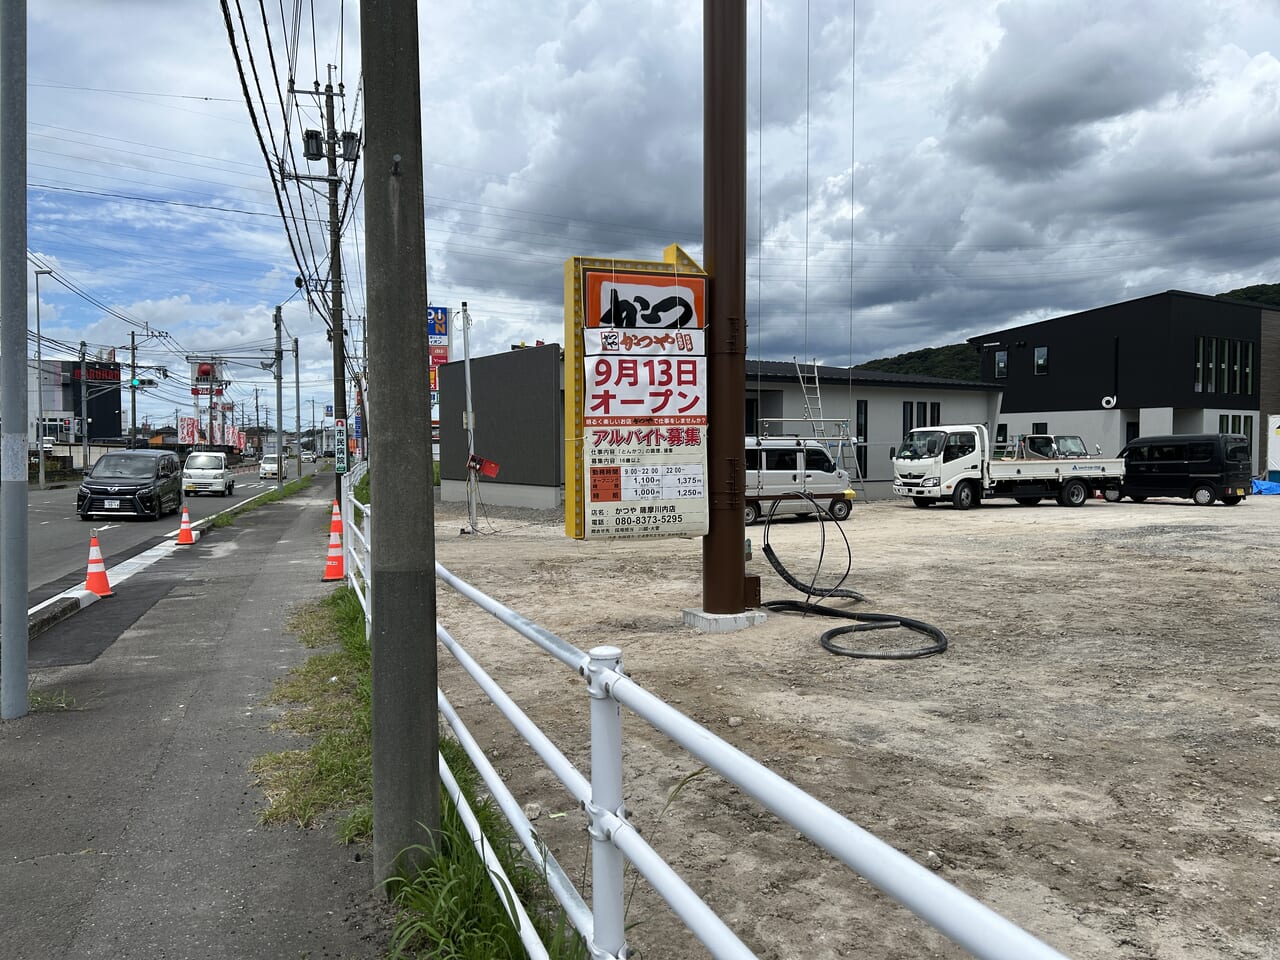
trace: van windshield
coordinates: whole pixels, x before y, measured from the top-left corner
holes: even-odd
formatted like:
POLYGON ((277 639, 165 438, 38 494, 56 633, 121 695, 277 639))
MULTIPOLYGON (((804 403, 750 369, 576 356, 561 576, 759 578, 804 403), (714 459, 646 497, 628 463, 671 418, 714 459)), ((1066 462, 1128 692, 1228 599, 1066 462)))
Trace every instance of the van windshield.
POLYGON ((153 475, 156 462, 150 457, 136 457, 125 454, 108 454, 100 458, 90 473, 95 478, 147 478, 153 475))
POLYGON ((186 467, 189 469, 221 469, 223 465, 223 461, 221 456, 216 454, 191 454, 186 461, 186 467))
POLYGON ((941 452, 947 434, 942 431, 913 432, 904 439, 903 444, 897 455, 898 459, 909 460, 914 460, 935 457, 941 452))

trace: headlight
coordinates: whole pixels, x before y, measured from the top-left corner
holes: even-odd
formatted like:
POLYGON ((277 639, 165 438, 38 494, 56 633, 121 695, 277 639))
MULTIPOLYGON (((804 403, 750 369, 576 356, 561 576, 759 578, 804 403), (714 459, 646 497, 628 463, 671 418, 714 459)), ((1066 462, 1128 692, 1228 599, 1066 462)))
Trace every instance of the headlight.
POLYGON ((922 480, 920 484, 921 487, 935 487, 939 486, 940 478, 934 477, 922 480))
POLYGON ((81 484, 78 489, 78 494, 85 496, 89 496, 91 492, 89 488, 85 485, 81 484))

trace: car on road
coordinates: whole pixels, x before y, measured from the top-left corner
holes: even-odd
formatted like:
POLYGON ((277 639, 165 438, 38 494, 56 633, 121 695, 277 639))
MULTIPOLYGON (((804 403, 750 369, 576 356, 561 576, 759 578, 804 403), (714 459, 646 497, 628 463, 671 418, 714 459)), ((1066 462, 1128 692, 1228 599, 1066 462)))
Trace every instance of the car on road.
POLYGON ((264 454, 260 462, 259 471, 260 479, 288 479, 287 461, 282 459, 276 454, 264 454))
POLYGON ((182 474, 177 455, 171 451, 134 449, 109 452, 100 457, 82 481, 77 493, 77 512, 81 520, 90 520, 96 516, 135 516, 158 520, 168 512, 176 513, 182 505, 182 474))
POLYGON ((224 497, 233 493, 235 483, 234 474, 227 461, 227 453, 211 452, 194 452, 188 455, 183 467, 183 490, 186 495, 195 495, 203 493, 216 494, 224 497))
POLYGON ((312 463, 316 461, 316 455, 314 451, 302 451, 301 458, 302 462, 308 462, 312 463))

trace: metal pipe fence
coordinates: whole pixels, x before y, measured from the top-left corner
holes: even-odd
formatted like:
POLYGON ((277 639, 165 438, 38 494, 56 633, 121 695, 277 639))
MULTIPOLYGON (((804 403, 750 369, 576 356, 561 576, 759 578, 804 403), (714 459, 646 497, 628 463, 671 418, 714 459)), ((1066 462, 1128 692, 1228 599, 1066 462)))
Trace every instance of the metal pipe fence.
MULTIPOLYGON (((629 861, 715 958, 750 958, 756 956, 639 834, 623 805, 623 707, 663 734, 931 926, 981 960, 1066 960, 1065 956, 773 772, 628 678, 623 670, 621 649, 604 645, 585 652, 470 585, 437 562, 437 583, 454 591, 582 677, 590 703, 591 773, 584 776, 440 622, 436 625, 437 639, 582 808, 592 849, 591 907, 540 840, 531 822, 446 697, 437 691, 440 711, 551 891, 595 958, 622 960, 627 954, 624 923, 623 871, 629 861)), ((490 873, 523 938, 532 930, 522 909, 512 908, 509 883, 496 870, 490 873)), ((368 569, 367 554, 373 539, 367 525, 350 539, 362 558, 350 563, 348 579, 368 569)), ((531 957, 545 956, 545 947, 525 941, 531 957)), ((441 769, 447 787, 452 778, 442 758, 441 769)), ((488 841, 472 836, 482 854, 488 841)), ((368 584, 360 596, 367 614, 368 584)), ((372 516, 367 504, 358 505, 365 518, 372 516)))

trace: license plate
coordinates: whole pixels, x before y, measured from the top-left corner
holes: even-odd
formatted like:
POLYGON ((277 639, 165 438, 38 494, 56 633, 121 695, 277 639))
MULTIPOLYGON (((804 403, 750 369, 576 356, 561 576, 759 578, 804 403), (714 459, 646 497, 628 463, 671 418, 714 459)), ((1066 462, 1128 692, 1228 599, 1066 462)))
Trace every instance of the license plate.
POLYGON ((104 502, 104 509, 112 510, 120 508, 120 501, 117 499, 106 499, 104 502))

